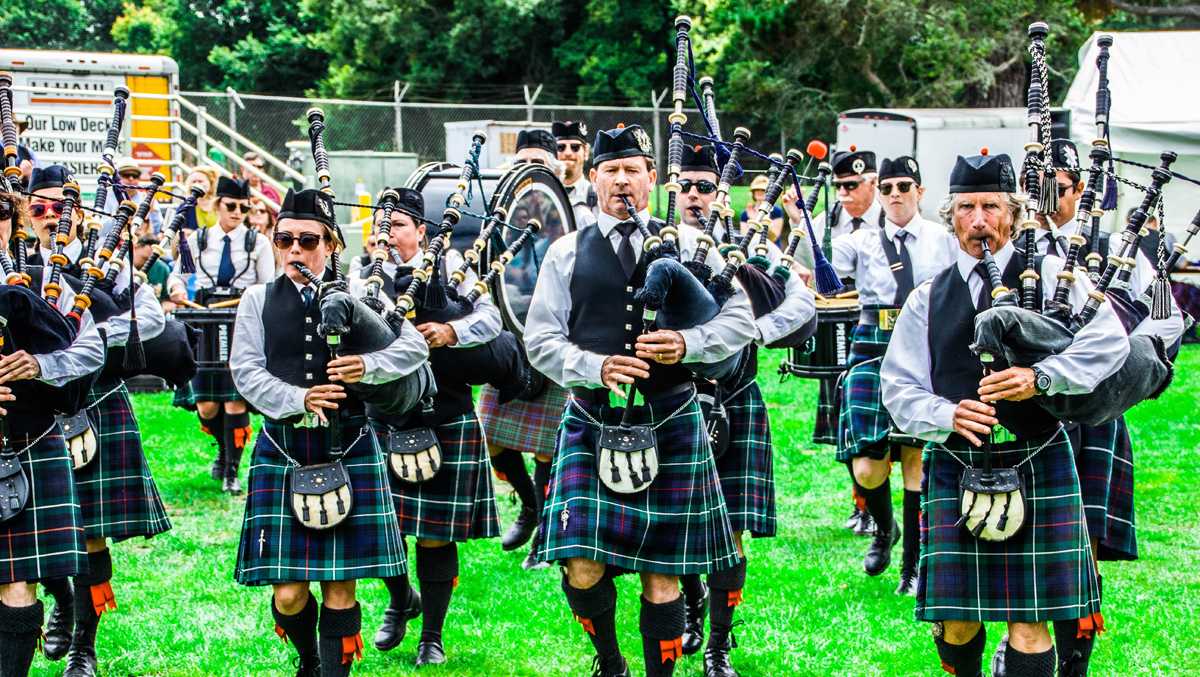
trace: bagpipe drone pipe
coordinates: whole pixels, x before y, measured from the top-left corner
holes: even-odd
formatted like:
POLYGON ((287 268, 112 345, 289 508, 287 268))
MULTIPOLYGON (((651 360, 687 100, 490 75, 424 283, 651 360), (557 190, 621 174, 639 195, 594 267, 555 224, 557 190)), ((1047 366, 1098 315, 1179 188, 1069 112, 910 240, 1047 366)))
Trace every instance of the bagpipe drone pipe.
MULTIPOLYGON (((1170 167, 1177 155, 1164 151, 1139 208, 1131 215, 1121 236, 1121 245, 1076 317, 1067 299, 1079 268, 1078 256, 1083 243, 1079 235, 1073 238, 1051 301, 1042 306, 1038 284, 1039 257, 1034 243, 1032 205, 1041 213, 1053 212, 1058 206, 1039 199, 1041 189, 1053 184, 1045 181, 1045 171, 1054 176, 1048 160, 1039 161, 1033 156, 1044 149, 1042 131, 1048 136, 1045 93, 1038 81, 1039 60, 1044 60, 1044 40, 1048 27, 1040 22, 1030 26, 1035 67, 1030 87, 1030 125, 1034 135, 1029 145, 1025 166, 1027 190, 1031 191, 1024 232, 1026 264, 1019 297, 1002 285, 1000 272, 986 246, 983 254, 993 289, 993 306, 977 314, 972 349, 988 367, 997 370, 1012 366, 1029 367, 1048 356, 1062 352, 1073 342, 1076 331, 1093 319, 1103 304, 1110 300, 1109 287, 1121 270, 1131 268, 1142 227, 1172 175, 1170 167)), ((1088 394, 1037 396, 1036 403, 1060 420, 1096 425, 1115 419, 1142 400, 1155 398, 1169 385, 1174 371, 1160 337, 1141 335, 1130 337, 1122 335, 1111 340, 1129 342, 1129 354, 1122 367, 1088 394)), ((1086 190, 1081 198, 1077 219, 1081 226, 1092 214, 1098 177, 1107 154, 1094 151, 1086 190)))

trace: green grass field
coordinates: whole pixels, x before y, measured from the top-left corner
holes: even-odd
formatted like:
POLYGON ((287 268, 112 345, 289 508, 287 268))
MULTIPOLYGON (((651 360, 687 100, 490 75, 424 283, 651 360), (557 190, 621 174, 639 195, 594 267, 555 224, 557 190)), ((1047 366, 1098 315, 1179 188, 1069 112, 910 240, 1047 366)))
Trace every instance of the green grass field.
MULTIPOLYGON (((793 379, 780 383, 775 371, 783 352, 769 350, 761 359, 761 375, 773 423, 780 520, 780 537, 748 544, 750 563, 735 663, 743 675, 942 675, 926 624, 913 621, 913 599, 894 596, 896 566, 875 580, 861 573, 861 557, 868 542, 841 528, 850 506, 845 471, 832 460, 832 449, 810 443, 816 382, 793 379)), ((169 393, 134 397, 148 455, 175 529, 150 541, 131 541, 114 546, 114 583, 119 609, 103 617, 99 646, 102 675, 291 675, 292 650, 276 638, 268 608, 269 590, 239 587, 232 577, 242 511, 242 502, 224 497, 207 475, 211 454, 192 414, 171 407, 169 393)), ((1092 675, 1200 674, 1200 653, 1194 630, 1200 623, 1200 532, 1195 519, 1200 493, 1200 415, 1196 411, 1200 349, 1192 346, 1180 356, 1175 384, 1161 399, 1141 405, 1130 416, 1136 450, 1140 562, 1104 564, 1107 631, 1097 644, 1092 675)), ((524 552, 502 553, 497 539, 461 546, 462 572, 445 630, 448 665, 421 671, 433 675, 588 675, 592 650, 579 625, 573 622, 561 593, 557 569, 526 573, 518 567, 524 552)), ((379 581, 363 581, 358 589, 364 612, 365 659, 356 668, 356 674, 409 674, 419 628, 415 622, 402 647, 382 655, 369 644, 388 597, 379 581)), ((642 674, 636 579, 618 581, 620 639, 636 674, 642 674)), ((684 659, 676 675, 702 675, 700 656, 684 659)), ((35 660, 35 675, 59 675, 64 665, 35 660)), ((500 496, 502 520, 507 524, 517 511, 506 492, 500 496)), ((1002 631, 998 625, 988 635, 993 648, 1002 631)))

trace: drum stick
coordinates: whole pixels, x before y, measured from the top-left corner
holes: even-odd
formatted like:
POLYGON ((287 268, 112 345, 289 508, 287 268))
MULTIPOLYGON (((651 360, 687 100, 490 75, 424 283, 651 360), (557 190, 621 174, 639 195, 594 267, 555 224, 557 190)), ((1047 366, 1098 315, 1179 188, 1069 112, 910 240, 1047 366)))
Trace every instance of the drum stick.
POLYGON ((239 304, 241 299, 237 298, 214 303, 207 306, 208 309, 217 309, 235 307, 239 304))
POLYGON ((196 309, 205 309, 206 307, 189 300, 184 299, 177 302, 177 305, 181 305, 189 308, 196 309))

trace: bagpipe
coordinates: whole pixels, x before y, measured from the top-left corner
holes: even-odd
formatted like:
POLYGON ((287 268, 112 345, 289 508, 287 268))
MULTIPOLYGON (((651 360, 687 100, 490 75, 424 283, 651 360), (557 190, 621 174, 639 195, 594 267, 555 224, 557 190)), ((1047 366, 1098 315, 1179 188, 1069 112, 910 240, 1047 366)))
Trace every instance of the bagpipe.
MULTIPOLYGON (((1049 30, 1040 21, 1029 26, 1035 70, 1029 89, 1029 121, 1032 134, 1023 170, 1029 192, 1023 236, 1025 264, 1018 295, 1000 284, 1000 272, 985 245, 984 260, 993 288, 993 306, 977 314, 972 350, 988 368, 1002 369, 1008 366, 1029 366, 1072 345, 1076 331, 1094 319, 1103 304, 1111 299, 1110 286, 1124 270, 1126 277, 1132 268, 1142 227, 1161 195, 1163 186, 1173 177, 1169 167, 1176 159, 1175 152, 1163 152, 1139 207, 1128 219, 1117 254, 1110 253, 1109 262, 1078 315, 1073 315, 1068 299, 1079 265, 1078 257, 1084 243, 1079 235, 1073 237, 1051 300, 1043 306, 1039 287, 1034 212, 1049 214, 1057 209, 1057 191, 1048 154, 1040 160, 1036 157, 1049 146, 1049 119, 1045 81, 1044 40, 1049 30)), ((1161 337, 1142 336, 1112 338, 1129 343, 1129 355, 1120 369, 1087 394, 1038 396, 1035 401, 1056 418, 1095 426, 1115 419, 1140 401, 1156 398, 1170 383, 1174 371, 1161 337)), ((1081 227, 1093 210, 1102 165, 1107 156, 1107 140, 1093 143, 1087 188, 1080 201, 1077 219, 1081 227)), ((1105 126, 1097 124, 1102 134, 1105 126)))

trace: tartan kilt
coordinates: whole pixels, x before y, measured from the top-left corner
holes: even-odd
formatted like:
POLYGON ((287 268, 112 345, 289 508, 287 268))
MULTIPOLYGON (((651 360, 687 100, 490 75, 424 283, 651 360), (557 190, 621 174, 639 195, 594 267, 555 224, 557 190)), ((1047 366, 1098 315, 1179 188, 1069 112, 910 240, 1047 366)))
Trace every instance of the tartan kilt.
POLYGON ((916 619, 928 621, 955 620, 1013 622, 1082 619, 1100 611, 1099 593, 1069 437, 1062 428, 1040 441, 997 444, 992 452, 995 467, 1019 467, 1026 503, 1026 522, 1022 530, 1005 542, 995 543, 974 539, 965 528, 954 526, 959 518, 959 480, 965 464, 982 466, 983 452, 958 439, 951 450, 938 443, 925 447, 922 499, 921 554, 919 562, 916 619))
POLYGON ((191 402, 219 402, 238 401, 243 399, 235 387, 229 367, 227 365, 218 369, 199 369, 190 382, 191 392, 191 402))
POLYGON ((859 324, 854 329, 851 350, 846 363, 850 366, 840 384, 840 402, 838 438, 836 460, 847 464, 855 457, 865 456, 877 460, 887 459, 891 446, 887 438, 892 427, 890 417, 882 402, 880 378, 881 362, 892 333, 876 326, 859 324))
POLYGON ((611 492, 598 478, 596 447, 600 429, 595 421, 618 422, 621 409, 585 404, 573 399, 564 412, 548 493, 542 515, 543 542, 538 547, 537 558, 545 563, 581 557, 625 570, 673 575, 719 571, 735 566, 740 560, 731 532, 731 528, 699 406, 692 391, 635 408, 632 417, 635 423, 655 426, 660 471, 650 487, 634 495, 611 492))
POLYGON ((514 400, 502 405, 498 401, 498 391, 487 385, 482 386, 478 403, 478 415, 487 444, 526 453, 549 455, 553 453, 556 444, 558 427, 567 402, 567 393, 562 387, 548 381, 544 392, 533 400, 514 400))
POLYGON ((812 439, 814 444, 835 446, 838 440, 838 406, 837 397, 839 379, 820 379, 817 408, 812 439))
POLYGON ((438 473, 427 481, 415 484, 402 481, 388 468, 389 484, 401 534, 419 539, 461 542, 473 539, 497 537, 500 532, 493 485, 491 481, 489 459, 479 422, 474 413, 467 413, 434 428, 443 453, 443 463, 438 473))
POLYGON ((1100 426, 1075 425, 1068 429, 1072 447, 1075 452, 1075 462, 1089 535, 1093 539, 1102 539, 1107 529, 1108 519, 1108 506, 1114 460, 1113 456, 1117 433, 1117 422, 1113 421, 1100 426))
POLYGON ((1137 560, 1138 554, 1134 498, 1134 466, 1132 444, 1126 420, 1122 417, 1117 420, 1116 439, 1114 447, 1110 489, 1108 493, 1107 523, 1096 554, 1099 560, 1137 560))
POLYGON ((125 385, 122 381, 105 380, 93 385, 87 400, 87 415, 99 446, 93 461, 74 473, 87 538, 109 538, 118 541, 138 536, 149 538, 172 528, 142 447, 140 432, 125 385))
POLYGON ((350 478, 354 500, 351 513, 339 526, 324 530, 311 530, 300 524, 291 511, 289 491, 290 465, 274 445, 278 445, 303 466, 328 462, 332 436, 328 428, 299 428, 265 419, 256 442, 249 471, 247 498, 234 579, 245 586, 304 581, 337 581, 398 576, 407 572, 406 560, 388 486, 386 465, 374 430, 363 425, 364 419, 356 417, 343 426, 343 437, 347 450, 342 459, 350 478))
POLYGON ((733 532, 749 531, 755 537, 775 536, 777 527, 772 445, 767 409, 757 382, 754 381, 723 402, 730 425, 730 440, 728 449, 715 463, 733 532))
POLYGON ((83 520, 80 512, 70 457, 60 427, 51 420, 47 422, 48 431, 23 434, 10 431, 9 442, 13 451, 20 451, 20 463, 30 483, 29 503, 19 515, 0 524, 0 585, 72 576, 88 571, 83 520))
POLYGON ((172 402, 172 406, 192 411, 196 411, 196 398, 190 381, 181 386, 174 388, 172 402))

